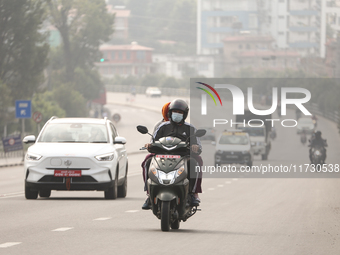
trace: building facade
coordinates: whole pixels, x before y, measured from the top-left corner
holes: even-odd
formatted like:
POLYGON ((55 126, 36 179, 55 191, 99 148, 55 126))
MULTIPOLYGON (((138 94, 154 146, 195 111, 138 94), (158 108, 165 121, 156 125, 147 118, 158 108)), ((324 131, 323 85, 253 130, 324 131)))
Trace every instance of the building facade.
POLYGON ((123 76, 142 76, 148 74, 152 72, 152 53, 153 49, 139 45, 135 42, 133 42, 129 45, 109 45, 105 44, 100 47, 100 50, 102 54, 102 58, 96 65, 102 77, 110 78, 116 75, 123 76))
POLYGON ((278 49, 288 50, 292 49, 297 51, 302 55, 312 55, 321 57, 325 57, 326 29, 326 0, 240 0, 236 1, 230 0, 198 0, 197 15, 197 54, 202 54, 206 55, 222 53, 224 38, 237 35, 244 32, 254 35, 270 35, 274 40, 273 46, 278 49))

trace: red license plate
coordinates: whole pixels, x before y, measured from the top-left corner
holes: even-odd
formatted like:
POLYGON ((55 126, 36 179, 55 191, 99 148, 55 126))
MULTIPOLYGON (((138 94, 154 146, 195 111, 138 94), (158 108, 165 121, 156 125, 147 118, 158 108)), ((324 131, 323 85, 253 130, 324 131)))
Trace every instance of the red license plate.
POLYGON ((54 176, 57 177, 81 177, 81 170, 54 170, 54 176))
POLYGON ((156 158, 179 158, 182 156, 176 155, 156 155, 156 158))

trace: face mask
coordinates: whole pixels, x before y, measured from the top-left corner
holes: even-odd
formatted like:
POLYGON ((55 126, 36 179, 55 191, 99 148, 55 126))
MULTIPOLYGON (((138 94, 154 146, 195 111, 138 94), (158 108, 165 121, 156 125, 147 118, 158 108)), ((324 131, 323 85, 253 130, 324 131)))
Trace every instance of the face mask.
POLYGON ((183 114, 179 113, 173 112, 171 116, 172 120, 173 121, 177 123, 181 122, 183 119, 183 114))

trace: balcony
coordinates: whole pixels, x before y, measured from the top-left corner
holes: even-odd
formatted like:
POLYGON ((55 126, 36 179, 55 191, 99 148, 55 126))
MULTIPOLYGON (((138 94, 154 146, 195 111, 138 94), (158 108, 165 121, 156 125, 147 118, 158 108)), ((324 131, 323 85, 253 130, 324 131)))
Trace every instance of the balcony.
POLYGON ((289 43, 289 48, 300 49, 317 48, 320 46, 316 43, 314 43, 307 41, 298 41, 300 42, 289 43))
POLYGON ((317 27, 301 26, 293 26, 289 27, 289 30, 292 32, 304 32, 308 33, 310 32, 314 32, 318 31, 318 28, 317 27))
POLYGON ((319 12, 316 10, 293 10, 289 12, 291 16, 317 16, 319 12))

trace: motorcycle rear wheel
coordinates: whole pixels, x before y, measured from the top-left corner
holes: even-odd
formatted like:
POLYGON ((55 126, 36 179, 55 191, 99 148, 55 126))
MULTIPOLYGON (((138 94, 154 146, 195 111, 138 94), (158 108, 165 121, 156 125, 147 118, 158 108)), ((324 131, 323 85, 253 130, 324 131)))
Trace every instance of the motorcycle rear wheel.
POLYGON ((161 208, 161 230, 164 231, 169 231, 170 229, 170 201, 162 201, 161 208))

